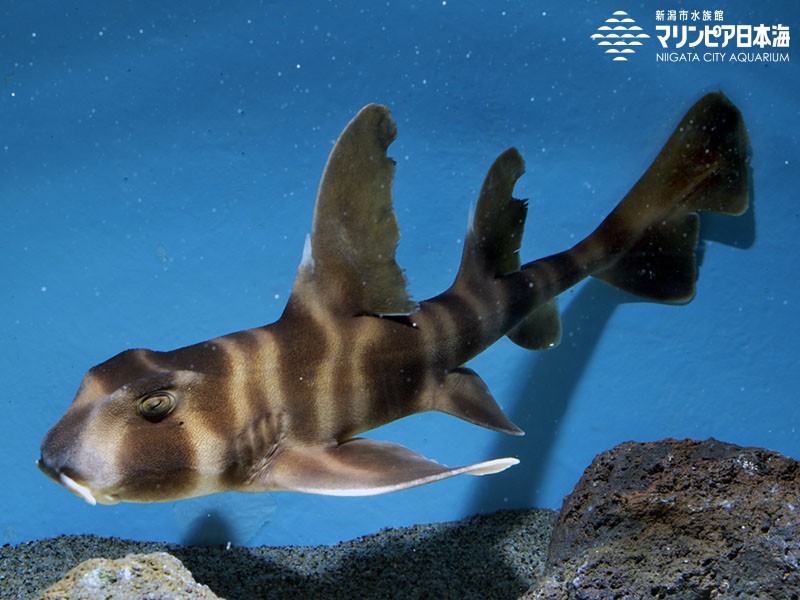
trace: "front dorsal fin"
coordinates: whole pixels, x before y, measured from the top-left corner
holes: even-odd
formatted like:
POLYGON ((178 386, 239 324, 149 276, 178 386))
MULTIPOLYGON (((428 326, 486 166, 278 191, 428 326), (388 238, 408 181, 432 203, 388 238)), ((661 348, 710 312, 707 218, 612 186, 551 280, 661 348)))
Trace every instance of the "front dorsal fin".
POLYGON ((290 306, 295 302, 320 304, 328 311, 348 314, 403 315, 415 311, 418 305, 411 300, 406 290, 406 278, 395 260, 395 252, 399 238, 399 230, 392 202, 392 186, 395 164, 385 153, 396 135, 396 126, 387 108, 372 103, 362 109, 343 131, 331 152, 320 183, 310 240, 307 244, 290 300, 290 306))

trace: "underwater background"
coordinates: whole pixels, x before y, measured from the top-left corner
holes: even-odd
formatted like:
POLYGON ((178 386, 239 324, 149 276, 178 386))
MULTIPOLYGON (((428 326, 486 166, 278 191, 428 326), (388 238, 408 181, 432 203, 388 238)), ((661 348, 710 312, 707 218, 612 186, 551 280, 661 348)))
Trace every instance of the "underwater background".
POLYGON ((800 75, 797 68, 800 3, 788 1, 681 0, 570 2, 556 1, 284 2, 75 2, 4 3, 0 9, 0 250, 3 415, 0 419, 3 483, 0 489, 0 539, 5 544, 75 532, 177 542, 229 540, 237 544, 328 544, 388 527, 449 520, 502 508, 557 507, 595 455, 623 441, 689 437, 763 446, 800 460, 798 265, 800 254, 800 75), (697 298, 684 307, 645 303, 591 280, 561 296, 564 341, 548 353, 530 353, 504 339, 470 363, 526 437, 504 436, 440 414, 415 415, 366 435, 399 443, 452 466, 513 455, 523 462, 502 474, 481 478, 462 477, 398 493, 370 498, 333 498, 295 494, 221 495, 206 500, 150 505, 89 506, 43 476, 34 465, 42 438, 68 407, 87 369, 126 348, 170 349, 273 321, 282 313, 311 223, 317 185, 332 143, 358 108, 371 101, 389 105, 400 130, 388 153, 397 161, 394 197, 402 235, 397 255, 416 300, 435 295, 450 285, 458 266, 468 213, 492 159, 509 146, 518 146, 528 165, 514 195, 531 199, 522 256, 524 262, 567 248, 591 231, 639 178, 689 107, 706 92, 722 89, 743 113, 752 144, 753 199, 745 216, 704 218, 697 298), (705 10, 726 25, 788 25, 788 47, 738 48, 742 61, 698 38, 705 10), (626 61, 614 61, 592 37, 615 11, 625 11, 648 36, 626 61), (694 27, 683 45, 672 35, 665 51, 657 36, 658 25, 694 27), (771 61, 747 61, 766 51, 771 61))

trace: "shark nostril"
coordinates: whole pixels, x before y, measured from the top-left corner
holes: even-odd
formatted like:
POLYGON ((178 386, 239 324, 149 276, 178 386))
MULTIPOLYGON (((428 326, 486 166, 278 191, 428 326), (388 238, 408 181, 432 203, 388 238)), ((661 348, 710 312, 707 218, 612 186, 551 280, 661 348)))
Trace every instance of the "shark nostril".
MULTIPOLYGON (((76 476, 74 470, 67 467, 55 468, 48 464, 44 458, 41 458, 36 461, 36 466, 49 478, 63 486, 73 493, 92 505, 96 505, 97 501, 93 493, 90 488, 76 480, 74 477, 80 478, 76 476)), ((109 496, 108 500, 112 500, 109 496)))
POLYGON ((36 466, 49 478, 59 483, 59 474, 58 470, 50 466, 42 456, 41 458, 35 461, 36 466))

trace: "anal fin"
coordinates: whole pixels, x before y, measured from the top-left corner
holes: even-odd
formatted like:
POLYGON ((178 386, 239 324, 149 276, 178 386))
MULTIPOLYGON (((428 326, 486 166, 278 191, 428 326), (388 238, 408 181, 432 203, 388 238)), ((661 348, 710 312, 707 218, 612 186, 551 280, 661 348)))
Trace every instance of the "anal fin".
POLYGON ((556 298, 536 308, 507 334, 508 338, 517 345, 529 350, 543 350, 551 348, 559 344, 562 332, 560 315, 556 298))
POLYGON ((523 431, 512 422, 503 412, 480 377, 472 370, 465 367, 460 367, 447 372, 443 380, 435 391, 432 409, 452 415, 477 425, 498 431, 515 435, 524 435, 523 431))
POLYGON ((355 438, 335 446, 311 446, 283 449, 278 453, 271 468, 265 475, 269 489, 338 496, 362 496, 382 494, 410 488, 463 474, 478 475, 497 473, 520 462, 514 458, 504 458, 453 468, 435 462, 400 445, 360 438, 355 438))

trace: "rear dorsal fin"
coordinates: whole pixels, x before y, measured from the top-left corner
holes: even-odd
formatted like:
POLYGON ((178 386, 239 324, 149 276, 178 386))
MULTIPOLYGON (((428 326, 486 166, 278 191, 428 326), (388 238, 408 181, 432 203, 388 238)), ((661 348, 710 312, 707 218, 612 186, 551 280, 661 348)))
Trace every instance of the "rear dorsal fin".
POLYGON ((395 260, 395 252, 399 238, 399 229, 392 203, 392 186, 395 164, 385 153, 396 135, 396 125, 386 107, 372 104, 363 108, 342 132, 329 157, 320 183, 310 241, 307 245, 287 309, 298 302, 322 305, 327 311, 353 315, 365 314, 398 315, 412 313, 417 307, 406 292, 406 278, 395 260))
MULTIPOLYGON (((525 163, 517 149, 512 147, 501 154, 491 166, 482 186, 477 206, 471 213, 461 264, 455 286, 470 286, 480 288, 487 277, 499 277, 518 271, 520 267, 519 249, 521 245, 527 213, 527 201, 512 197, 514 186, 525 170, 525 163)), ((508 337, 515 343, 527 349, 537 350, 550 348, 560 342, 561 324, 555 299, 533 312, 508 333, 508 337)))
POLYGON ((527 201, 513 198, 512 194, 515 183, 525 171, 525 163, 516 148, 510 148, 501 154, 492 164, 483 183, 476 208, 471 214, 460 267, 456 283, 483 282, 486 276, 497 277, 519 270, 520 261, 518 252, 521 244, 527 211, 527 201))

